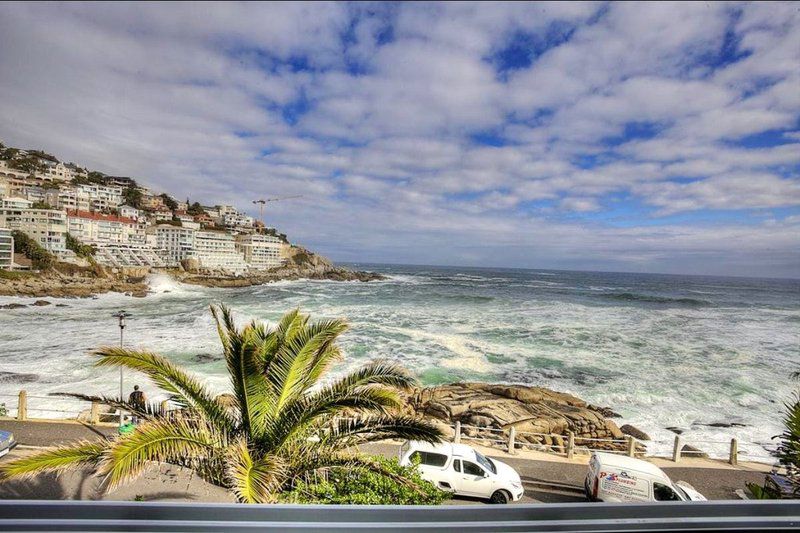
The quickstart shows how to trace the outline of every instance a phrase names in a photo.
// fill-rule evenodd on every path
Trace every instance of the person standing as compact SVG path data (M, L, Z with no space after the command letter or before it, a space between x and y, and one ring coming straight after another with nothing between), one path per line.
M130 405L140 410L144 410L146 406L146 398L144 392L140 390L138 385L134 385L134 390L130 393L128 401ZM136 414L132 414L132 421L134 425L138 424L139 418Z

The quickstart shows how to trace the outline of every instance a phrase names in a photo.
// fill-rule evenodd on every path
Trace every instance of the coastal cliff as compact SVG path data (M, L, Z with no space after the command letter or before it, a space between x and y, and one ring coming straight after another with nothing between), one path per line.
M285 264L281 267L271 270L249 273L243 276L232 277L223 273L211 271L200 271L191 264L191 260L185 261L181 270L172 273L177 280L185 283L210 287L243 287L263 284L281 280L290 280L307 279L341 281L359 281L364 282L382 280L387 278L377 273L361 271L355 271L336 266L328 259L299 246L293 246L290 251Z
M108 292L117 292L139 297L145 297L150 291L145 278L151 269L147 267L136 267L113 269L97 265L82 267L65 263L60 263L44 272L6 271L0 272L0 296L47 297L88 297ZM285 265L276 269L236 276L224 272L200 270L188 260L180 269L172 269L165 271L178 281L189 284L211 287L247 287L281 280L320 279L339 281L372 281L386 279L383 275L370 272L354 271L334 265L330 260L300 247L293 247Z
M43 297L65 298L74 297L88 297L108 292L117 292L138 297L146 296L149 289L145 279L149 269L140 267L111 270L98 265L90 267L81 267L65 263L61 263L46 271L37 273L21 271L0 272L0 296Z

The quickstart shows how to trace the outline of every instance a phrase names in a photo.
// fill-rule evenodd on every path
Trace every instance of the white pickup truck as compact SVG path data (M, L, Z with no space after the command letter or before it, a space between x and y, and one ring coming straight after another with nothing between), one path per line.
M418 469L422 478L428 480L440 489L454 494L489 499L492 503L503 504L520 499L525 494L519 475L512 467L498 460L488 458L469 446L461 444L446 443L430 444L425 442L409 441L401 446L399 457L400 465L407 466L419 461Z
M589 463L589 469L584 484L587 498L593 501L614 502L689 501L704 501L707 499L687 483L678 481L673 483L663 470L653 464L643 460L613 454L596 452L592 456Z

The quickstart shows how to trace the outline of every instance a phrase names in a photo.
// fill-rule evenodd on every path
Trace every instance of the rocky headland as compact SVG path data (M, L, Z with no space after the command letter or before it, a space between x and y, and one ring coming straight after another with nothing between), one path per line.
M145 297L149 291L146 277L153 269L146 267L112 268L95 265L83 267L66 263L60 263L45 272L5 271L0 273L0 296L43 297L89 297L108 292L117 292L139 297ZM293 247L285 265L279 268L237 276L224 272L200 269L195 260L185 260L179 269L157 269L184 283L209 287L243 287L263 284L281 280L320 279L339 281L371 281L387 279L378 273L354 271L334 265L330 260L300 247Z
M108 292L117 292L142 297L149 293L146 278L149 268L136 268L110 269L97 265L90 267L81 267L65 263L60 263L45 272L36 273L20 271L8 273L0 277L0 296L41 297L67 298L80 297L88 297Z

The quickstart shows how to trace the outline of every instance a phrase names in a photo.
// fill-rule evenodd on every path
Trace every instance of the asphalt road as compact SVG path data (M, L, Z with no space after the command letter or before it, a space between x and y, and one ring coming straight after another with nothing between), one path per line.
M515 468L520 474L525 484L526 493L521 502L567 502L586 501L582 494L582 485L587 466L581 464L492 456ZM744 489L747 482L763 483L764 473L740 469L692 468L677 467L662 467L673 481L686 481L711 500L739 499L734 492L738 489ZM20 445L45 446L85 439L90 440L116 434L116 427L94 426L75 423L50 423L8 420L0 420L0 429L12 431ZM397 458L398 444L381 443L362 448L368 452ZM565 490L545 488L541 484L531 483L536 481L572 487ZM480 503L480 500L458 498L450 502L458 504Z

